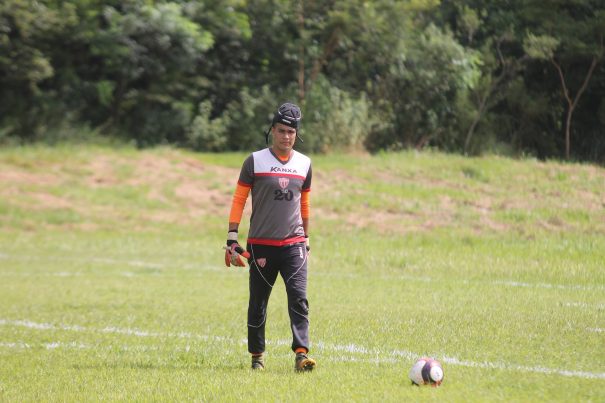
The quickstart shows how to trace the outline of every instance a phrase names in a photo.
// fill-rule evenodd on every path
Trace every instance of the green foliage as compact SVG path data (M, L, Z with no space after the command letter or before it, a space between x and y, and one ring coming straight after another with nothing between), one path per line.
M383 103L388 117L386 120L392 123L391 127L376 133L371 140L381 148L385 145L393 150L412 146L417 147L433 146L449 149L456 149L456 139L452 134L456 121L453 105L459 92L474 87L479 79L480 58L477 53L466 49L456 42L450 33L442 31L434 25L429 25L418 37L406 42L402 51L391 68L384 89L389 101Z
M541 35L537 36L529 33L523 43L524 49L529 56L533 58L539 59L548 60L552 59L556 50L559 45L559 40L553 37L546 35Z
M101 0L69 1L6 0L0 4L0 132L5 141L41 141L59 128L86 126L105 134L129 139L142 147L168 143L203 150L243 150L264 146L262 133L273 110L286 99L302 105L309 142L303 148L322 153L364 145L371 150L431 147L474 155L501 146L519 154L529 153L545 157L562 156L566 100L557 65L564 73L565 85L571 98L582 92L575 109L571 135L572 157L602 160L603 146L599 107L605 86L604 62L605 6L599 0L578 0L571 2L465 0L458 2L430 0L325 1L301 2L260 0L195 1L133 0L122 2ZM539 125L518 120L518 93L525 91L542 104L531 106ZM209 112L199 113L200 104L209 105ZM528 124L540 130L525 131ZM590 80L582 86L590 68ZM333 118L325 120L328 109Z
M96 83L98 98L99 102L102 106L106 107L110 106L113 99L113 93L115 89L115 82L107 80L103 80Z
M269 128L273 115L279 106L292 98L284 94L278 96L271 92L268 86L264 86L259 89L252 89L244 88L240 91L239 96L228 104L224 115L228 122L229 148L232 150L240 150L253 151L261 148L265 146L265 132Z
M64 20L61 14L64 10L24 0L9 0L0 4L0 125L8 134L20 136L26 139L35 138L38 127L57 120L52 115L58 110L64 111L52 104L52 96L41 89L41 83L54 76L56 72L52 65L52 49L47 46L47 38L56 36L70 20L70 13L66 11Z
M362 148L372 126L371 108L365 94L356 99L349 93L333 86L322 76L314 84L307 94L305 106L307 113L303 119L303 132L304 144L300 147L310 152L327 152L341 150Z
M199 110L197 115L194 119L187 133L187 145L193 149L199 151L223 151L227 142L226 132L227 128L225 124L224 119L220 118L211 119L212 106L209 101L205 101L199 104Z

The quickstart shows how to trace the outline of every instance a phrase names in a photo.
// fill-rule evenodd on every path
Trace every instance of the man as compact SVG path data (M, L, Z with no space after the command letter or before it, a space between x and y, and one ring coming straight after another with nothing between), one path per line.
M312 173L310 159L293 149L298 134L301 117L300 107L287 102L281 106L275 114L270 128L266 135L267 146L270 133L272 137L272 146L252 153L243 164L233 199L229 220L229 229L225 257L226 265L245 266L242 256L248 258L249 266L248 349L252 356L252 369L259 370L265 369L265 329L268 301L278 273L283 277L288 299L288 308L293 338L292 349L295 353L295 370L300 371L311 371L316 365L315 361L307 356L309 349L309 327L307 289L307 262L309 247L310 194ZM238 244L238 229L249 192L252 192L252 210L246 252Z

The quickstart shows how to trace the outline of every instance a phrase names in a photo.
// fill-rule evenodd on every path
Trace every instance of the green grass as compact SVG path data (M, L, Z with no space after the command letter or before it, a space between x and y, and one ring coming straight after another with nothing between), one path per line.
M279 279L269 303L267 371L252 374L246 347L247 274L245 270L224 268L222 251L231 194L245 154L196 154L170 149L136 150L70 146L53 148L37 147L0 150L0 401L87 401L91 400L232 401L601 401L605 400L605 171L597 166L487 157L470 159L436 153L315 156L312 198L312 250L309 279L312 351L319 367L312 374L294 374L284 286ZM411 387L406 374L417 356L430 355L442 361L446 378L440 389Z

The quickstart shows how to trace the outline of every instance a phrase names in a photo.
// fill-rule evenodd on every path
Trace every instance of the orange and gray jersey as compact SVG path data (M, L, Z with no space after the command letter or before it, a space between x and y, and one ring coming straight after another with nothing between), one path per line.
M292 151L290 158L286 161L281 160L267 148L253 153L244 161L240 174L238 185L251 188L252 198L252 210L247 243L276 246L282 246L305 241L301 212L301 194L310 191L312 175L310 158L296 151Z

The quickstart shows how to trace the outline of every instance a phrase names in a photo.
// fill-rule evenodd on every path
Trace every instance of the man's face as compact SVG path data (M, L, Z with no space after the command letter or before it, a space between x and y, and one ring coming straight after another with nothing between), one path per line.
M273 146L275 150L284 155L289 154L293 148L296 138L296 129L290 127L280 123L276 123L272 129L273 139Z

